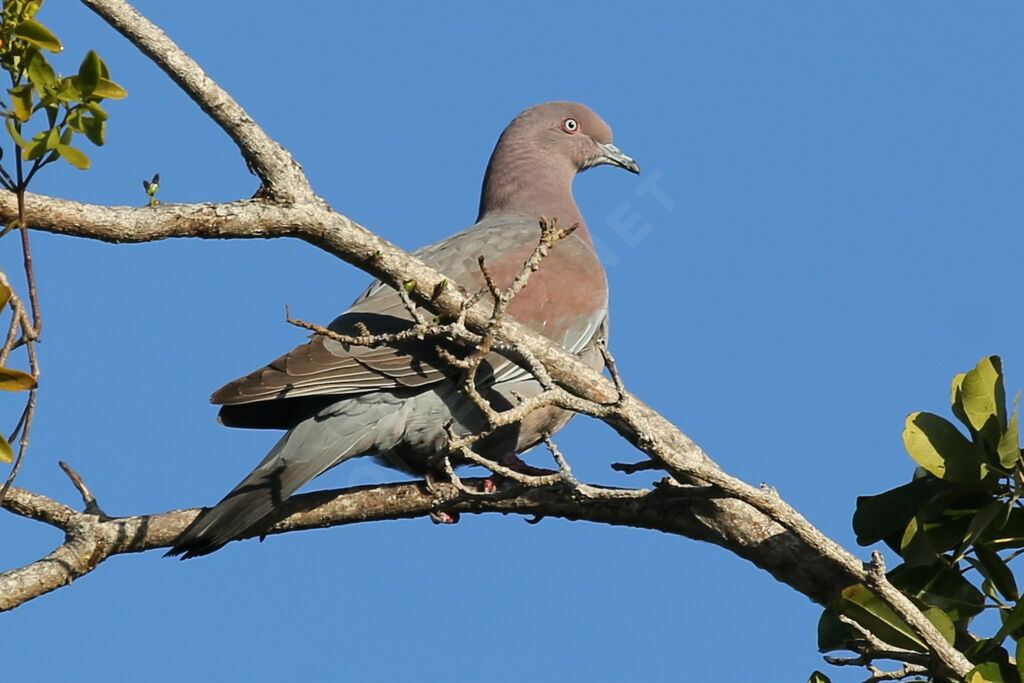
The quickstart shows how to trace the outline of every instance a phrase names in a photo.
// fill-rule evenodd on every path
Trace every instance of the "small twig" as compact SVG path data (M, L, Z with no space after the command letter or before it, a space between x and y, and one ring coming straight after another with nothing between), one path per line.
M845 667L862 667L867 669L871 676L864 683L878 683L882 681L901 680L910 676L928 674L930 671L926 665L907 663L899 669L886 671L881 669L874 665L875 660L888 659L899 661L903 661L903 650L879 650L853 657L823 656L824 661L834 666ZM927 658L919 653L909 653L921 657Z
M539 488L553 486L563 483L562 473L556 473L545 475L532 475L522 473L479 455L467 447L458 450L459 454L474 463L484 467L501 476L532 488Z
M16 478L23 463L29 442L29 437L36 404L37 389L32 388L21 417L9 441L13 439L19 429L22 431L17 454L10 473L0 490L0 503L2 503ZM34 350L34 345L29 345L30 353Z
M38 339L42 326L42 316L39 304L38 293L29 238L29 231L25 214L25 185L27 181L19 183L16 194L18 203L19 221L19 229L21 237L24 270L29 293L29 298L32 315L32 324L30 329L25 329L24 334L29 341L34 341ZM19 178L21 175L21 156L17 155L17 167Z
M620 403L626 394L626 389L613 356L607 346L607 341L603 336L599 336L595 341L597 347L602 356L604 363L607 368L614 383L618 396L616 403Z
M59 466L71 480L72 483L79 492L85 504L84 513L89 514L96 515L103 521L111 519L100 507L95 497L79 474L74 470L64 461L58 461Z
M411 285L411 289L415 289L415 281L410 281L409 283L405 283L402 287L398 288L397 292L405 308L418 326L424 326L428 325L427 319L425 318L421 309L417 307L410 296L410 290L406 287Z
M926 666L910 665L909 664L899 669L890 671L884 671L872 665L867 666L868 671L872 674L870 678L866 679L865 683L879 683L883 681L901 680L910 676L929 674L930 670Z
M699 486L701 485L682 484L675 479L670 477L666 477L653 483L656 490L663 491L671 491L673 496L686 499L717 499L726 498L727 496L719 487L712 485Z
M502 297L503 291L497 285L490 273L486 265L486 261L485 256L482 254L478 256L478 267L485 281L486 289L491 295L496 302Z
M444 325L427 323L417 324L399 332L378 334L370 334L366 325L361 322L356 323L360 336L347 335L335 331L321 325L297 319L291 318L288 306L286 306L286 322L347 345L364 346L373 348L385 345L390 345L427 338L441 338L450 336L452 329L452 325Z
M460 477L456 473L451 463L450 454L445 454L441 461L442 468L455 488L464 494L477 497L482 496L494 496L496 492L483 490L476 490L466 485Z
M570 465L560 450L548 434L544 434L543 440L559 467L559 473L565 482L572 486L574 490L584 497L592 499L639 498L648 495L651 491L647 489L624 489L597 487L580 482L573 473Z
M622 472L628 474L633 474L641 471L658 470L665 469L662 464L654 460L645 460L634 463L626 463L618 462L610 464L613 470Z

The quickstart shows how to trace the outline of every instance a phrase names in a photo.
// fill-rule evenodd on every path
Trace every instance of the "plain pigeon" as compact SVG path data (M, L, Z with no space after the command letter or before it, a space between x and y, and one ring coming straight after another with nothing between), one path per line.
M450 422L458 435L480 432L486 426L478 408L458 390L458 372L436 354L437 339L375 348L346 345L319 335L268 365L219 389L210 400L222 406L218 418L226 426L288 430L261 463L216 506L203 512L178 538L168 554L188 558L213 552L231 540L258 533L276 508L299 488L328 469L356 456L373 455L387 465L409 473L426 474L446 446L445 424ZM489 271L499 286L508 286L539 242L539 218L556 219L562 228L578 224L577 230L554 246L526 288L511 303L508 314L600 369L603 361L594 341L607 331L608 290L606 276L571 191L577 172L606 163L639 173L637 163L612 144L612 129L587 106L569 102L551 102L531 107L517 116L503 132L491 156L483 183L478 221L467 230L414 252L421 260L451 277L469 293L484 285L477 257L484 256ZM353 336L366 329L375 334L407 329L413 322L395 290L377 280L329 328ZM535 412L519 424L503 429L475 445L480 454L494 460L525 451L566 424L572 413L549 407ZM493 352L478 375L479 390L500 410L541 389L526 370Z

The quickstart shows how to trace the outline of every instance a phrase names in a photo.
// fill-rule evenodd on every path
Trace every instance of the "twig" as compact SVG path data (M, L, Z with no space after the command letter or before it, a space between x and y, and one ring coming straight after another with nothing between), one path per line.
M85 504L84 512L87 514L92 514L104 519L111 519L103 511L98 504L96 499L79 474L72 469L65 461L58 461L59 465L72 482L75 487L79 492Z
M21 153L15 155L17 183L15 189L17 205L19 231L21 238L24 270L28 287L31 312L31 321L23 303L14 293L5 274L3 279L10 292L10 300L12 307L12 323L0 355L5 363L11 351L20 343L26 344L30 373L36 384L30 390L21 416L8 441L12 441L20 429L18 451L9 474L0 490L0 504L7 494L20 471L28 448L37 400L37 387L40 374L40 368L35 344L42 329L42 318L29 239L25 203L25 193L28 180L24 177ZM21 333L19 340L15 340L19 328Z
M586 498L595 499L615 499L638 498L644 497L650 493L650 489L625 489L597 487L580 482L573 474L569 464L549 435L545 434L543 438L545 444L558 465L560 475L574 490Z
M663 464L651 459L633 463L627 463L617 462L610 464L613 470L622 472L628 474L633 474L641 471L658 470L663 469Z
M36 405L37 389L33 388L29 392L29 396L18 423L9 441L13 439L18 429L22 430L18 445L18 450L11 470L0 491L0 505L12 486L22 466L29 442L30 432ZM33 348L30 344L29 349Z
M599 336L595 341L597 347L600 352L618 393L618 398L616 403L620 402L626 394L625 386L619 372L613 356L607 346L607 341L603 336Z
M19 230L21 238L23 262L32 314L32 325L26 329L23 329L23 333L28 341L34 341L38 339L42 328L42 318L34 269L33 260L29 239L29 232L25 210L25 193L27 180L22 180L21 154L16 156L17 175L20 179L16 190L19 218Z

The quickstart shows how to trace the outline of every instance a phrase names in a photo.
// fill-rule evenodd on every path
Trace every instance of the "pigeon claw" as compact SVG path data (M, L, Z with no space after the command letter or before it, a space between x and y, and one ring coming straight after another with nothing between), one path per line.
M459 520L460 516L458 512L452 511L437 510L437 511L430 511L430 518L435 524L444 525L456 524Z

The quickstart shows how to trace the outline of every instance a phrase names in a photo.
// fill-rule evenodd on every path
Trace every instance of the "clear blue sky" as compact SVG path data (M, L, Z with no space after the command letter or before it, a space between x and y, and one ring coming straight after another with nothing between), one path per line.
M408 249L435 241L473 222L483 169L499 131L520 109L551 98L585 101L613 126L619 146L640 161L641 177L601 167L576 181L576 196L608 266L612 292L612 345L629 387L682 427L728 470L753 483L767 482L830 535L856 551L849 523L856 497L902 484L913 470L899 438L906 413L923 408L948 415L948 381L990 352L1004 355L1010 394L1024 387L1024 322L1021 317L1023 56L1024 7L1017 3L513 3L304 3L148 2L139 4L295 155L332 206ZM5 680L597 680L717 680L800 681L822 664L815 648L817 605L721 549L657 533L551 520L530 527L521 518L490 515L442 528L424 519L361 525L232 544L213 556L184 563L151 554L116 557L82 580L0 617ZM46 324L39 414L20 484L70 503L78 501L55 461L72 462L114 516L215 503L262 457L277 435L221 428L207 399L212 390L298 344L304 335L284 322L285 303L302 319L329 321L368 283L368 276L300 242L175 242L119 247L37 234L35 244ZM98 203L143 204L140 180L160 171L165 202L227 201L251 195L257 185L228 139L154 67L89 12L73 3L50 2L41 15L69 48L59 67L72 72L88 48L97 49L132 96L112 105L108 146L95 152L91 172L56 169L40 178L36 191ZM580 417L557 439L580 473L593 482L623 482L607 464L638 457L604 425ZM1 567L24 565L61 541L51 528L0 514ZM356 460L314 482L323 488L395 480L396 474ZM0 242L3 268L17 268L15 240ZM831 672L837 681L861 680L860 672ZM0 403L12 424L16 405Z

